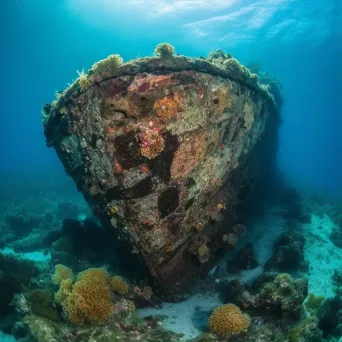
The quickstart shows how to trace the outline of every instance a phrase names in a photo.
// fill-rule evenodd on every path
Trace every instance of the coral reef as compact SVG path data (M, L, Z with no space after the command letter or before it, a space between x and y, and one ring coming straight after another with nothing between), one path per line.
M318 320L315 318L307 318L303 320L292 329L290 331L287 337L287 341L290 342L321 342L323 338L323 334L322 333L318 328Z
M253 304L256 308L264 310L268 312L280 315L299 317L301 310L301 306L308 292L308 281L304 278L292 279L290 275L286 274L278 274L272 282L267 283L262 287L260 291L253 299Z
M116 293L120 295L124 295L128 293L129 287L128 283L118 276L114 276L111 280L111 284L112 290Z
M72 342L101 342L124 341L139 342L137 341L170 342L180 342L181 335L166 331L158 326L157 321L143 321L136 317L134 313L128 312L123 316L122 312L111 319L105 326L96 328L92 326L78 326L75 330L75 326L70 326L62 322L53 322L45 318L35 315L27 315L23 319L27 333L26 336L32 340L39 342L59 342L63 341Z
M14 230L18 231L19 234L23 235L28 233L34 228L39 226L44 220L44 216L35 214L29 213L22 207L17 207L8 212L5 215L5 229Z
M0 317L12 311L12 307L10 305L14 297L14 295L21 292L23 287L29 287L34 282L34 278L39 275L39 270L32 261L24 259L11 255L0 253L0 288L1 292L0 301Z
M36 289L24 293L23 295L26 300L31 312L39 316L44 317L52 321L59 321L60 317L59 312L54 304L54 297L51 292L44 290Z
M78 274L75 282L69 289L72 279L65 279L60 282L60 288L56 295L56 301L61 305L64 314L69 321L74 324L86 324L84 323L102 324L106 322L106 320L110 318L113 312L113 305L111 301L111 292L109 282L109 274L104 268L92 268ZM60 271L60 266L56 271Z
M86 204L82 199L78 198L72 201L66 200L64 196L52 192L48 194L45 193L38 196L31 195L28 197L24 196L20 197L13 203L6 204L6 209L3 216L0 216L0 229L2 233L0 237L0 248L8 247L18 253L25 252L32 252L50 247L52 243L61 236L60 228L62 220L66 218L77 218L80 214L89 214L89 209Z
M316 296L315 294L311 293L307 296L307 297L304 304L305 309L308 314L312 316L316 315L317 312L322 304L324 300L324 297L322 296Z
M218 335L218 336L228 338L241 333L245 329L247 329L250 323L250 316L246 315L241 312L240 308L233 304L225 304L216 308L212 314L209 319L208 325L211 331Z
M342 298L338 295L334 297L327 299L321 306L317 312L318 323L318 327L323 333L323 337L342 337Z
M224 61L234 57L232 55L228 53L228 54L223 52L222 50L216 50L210 53L209 52L208 59L209 61L216 64L223 64Z
M93 64L91 71L95 73L96 74L102 74L108 72L108 73L112 72L117 69L117 67L121 65L123 62L123 60L121 56L117 54L113 54L111 55L110 55L105 59L99 61Z
M78 80L81 90L85 90L87 88L92 84L91 80L88 76L88 75L84 73L84 70L80 71L82 72L77 72L79 77L78 76Z
M26 289L24 293L16 294L12 300L12 304L16 311L18 317L11 317L12 323L6 323L11 329L7 330L18 338L22 338L26 341L48 342L73 341L85 342L106 341L154 341L158 342L169 341L180 341L181 335L167 331L160 327L158 320L150 318L145 321L141 319L136 315L134 302L128 298L135 293L128 293L128 284L118 276L111 278L109 273L103 268L91 268L79 273L75 278L71 269L61 265L56 265L55 272L53 279L59 288L55 295L46 289ZM145 286L139 294L149 299L154 296L150 287ZM47 280L44 286L49 287ZM128 297L124 299L123 294Z
M308 293L308 281L304 278L293 279L289 274L265 273L253 282L249 289L244 284L237 280L229 281L225 290L225 298L231 302L243 307L249 307L258 312L265 314L269 314L278 317L295 319L299 319L302 309L302 305Z
M154 51L154 54L161 57L162 58L167 58L172 57L175 52L175 50L173 46L171 44L167 43L161 43L159 44L158 44Z
M278 238L274 245L273 256L266 262L265 268L268 270L272 269L280 271L301 270L307 270L308 264L305 260L304 252L304 248L305 240L304 236L296 233L292 233L290 234L284 234Z

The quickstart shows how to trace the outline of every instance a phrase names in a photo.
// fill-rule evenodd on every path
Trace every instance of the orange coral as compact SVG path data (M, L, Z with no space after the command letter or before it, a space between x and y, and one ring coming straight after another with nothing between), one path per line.
M146 164L142 164L140 167L141 171L144 173L148 173L149 172L149 168Z
M124 295L128 293L129 288L128 283L118 276L116 276L112 278L111 283L112 288L114 292L118 293L120 295Z
M250 317L247 315L242 313L239 307L233 304L227 304L219 306L215 309L209 319L208 325L211 331L221 337L225 338L229 338L234 335L238 335L241 331L248 328L250 323Z
M109 282L109 273L103 268L91 268L78 274L76 281L72 286L70 280L62 282L60 288L55 297L57 302L62 306L64 314L69 321L74 324L83 324L87 323L102 324L113 314L113 306L111 300L111 294Z
M141 126L140 128L140 132L138 135L138 137L140 141L140 147L141 145L140 151L142 155L143 156L149 159L153 159L154 158L158 155L164 150L165 144L163 136L161 135L158 128L156 127L152 129L148 127L145 127Z
M182 110L181 101L180 96L176 93L168 95L161 99L155 102L153 108L157 115L158 116L164 119L169 119L176 115L177 113L178 112Z
M206 152L208 144L208 134L205 132L188 135L184 138L182 143L176 152L171 166L171 177L174 179L184 178L188 176L192 171L201 161Z
M122 166L116 161L115 161L113 165L114 169L115 172L119 174L123 172Z

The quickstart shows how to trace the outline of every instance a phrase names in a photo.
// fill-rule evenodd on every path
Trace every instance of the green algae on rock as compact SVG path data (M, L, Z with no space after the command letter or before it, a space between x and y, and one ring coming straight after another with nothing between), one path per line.
M123 64L117 54L100 63L107 68L92 68L61 93L56 101L44 107L44 130L48 146L54 147L68 174L72 177L94 211L104 224L108 224L126 245L128 250L136 251L168 298L184 294L187 285L200 273L208 271L212 265L214 252L222 245L222 235L230 233L239 218L239 211L244 202L251 178L271 167L275 157L277 132L280 121L279 109L268 88L259 84L257 77L228 54L214 54L208 60L173 55L173 49L165 45L157 51L160 56L136 59ZM207 252L204 259L199 253L199 246ZM218 213L226 219L212 222ZM167 48L168 54L162 53Z
M90 325L77 327L61 322L54 322L42 317L32 314L24 317L23 321L31 337L38 342L59 342L63 341L86 342L103 342L126 341L136 342L140 341L161 342L179 342L183 334L178 334L164 330L158 326L150 326L148 322L145 322L134 316L125 317L125 318L114 316L105 326L94 326Z

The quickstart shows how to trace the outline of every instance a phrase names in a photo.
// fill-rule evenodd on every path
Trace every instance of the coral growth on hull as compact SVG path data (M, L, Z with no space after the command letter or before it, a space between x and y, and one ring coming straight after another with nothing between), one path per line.
M277 106L267 87L258 84L258 77L229 55L212 54L208 60L172 55L173 51L168 45L157 48L159 56L134 60L123 64L121 59L115 55L94 65L88 73L83 74L50 105L44 107L44 128L48 146L55 148L68 174L72 177L94 211L105 225L111 227L134 255L139 255L163 290L165 296L175 300L183 295L188 284L194 277L212 266L214 253L224 242L224 235L234 234L233 228L240 220L239 212L256 168L261 174L273 163L279 117ZM261 146L268 162L260 163L258 152Z

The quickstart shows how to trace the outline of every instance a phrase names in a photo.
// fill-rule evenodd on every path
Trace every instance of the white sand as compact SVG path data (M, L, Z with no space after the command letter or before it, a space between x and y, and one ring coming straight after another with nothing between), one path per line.
M6 335L0 331L0 342L14 342L16 341L14 337L9 335Z
M306 240L304 249L306 258L310 264L310 270L308 274L302 274L309 279L309 292L326 297L326 298L331 297L334 295L332 284L332 275L336 269L342 270L342 249L336 247L330 240L329 236L334 227L334 225L329 216L325 215L322 219L312 214L311 224L303 225L304 233Z
M163 303L163 308L159 309L150 308L137 310L140 317L145 317L151 315L166 315L169 317L163 321L163 326L165 329L184 334L183 341L197 336L201 334L207 325L207 320L213 309L222 303L216 294L215 296L209 295L202 295L198 294L191 297L187 300L179 303Z
M34 261L38 263L44 263L48 262L51 258L51 255L49 254L44 254L43 252L39 251L24 253L18 253L13 250L14 249L8 248L7 247L3 249L0 249L0 253L1 252L5 254L11 254L27 259Z
M215 295L208 295L196 294L185 301L180 303L163 303L163 309L156 309L150 308L138 310L138 314L142 317L160 315L165 315L169 317L163 321L163 328L184 334L184 342L188 339L196 337L202 333L207 327L207 321L213 309L222 303L217 294ZM276 240L284 231L285 221L271 212L269 215L254 223L253 227L249 227L248 232L243 240L239 244L238 249L242 247L246 242L252 241L255 249L256 258L261 265L255 269L241 272L237 275L233 275L219 280L224 281L238 278L247 283L249 283L259 276L263 271L263 265L272 254L273 248L273 244Z

